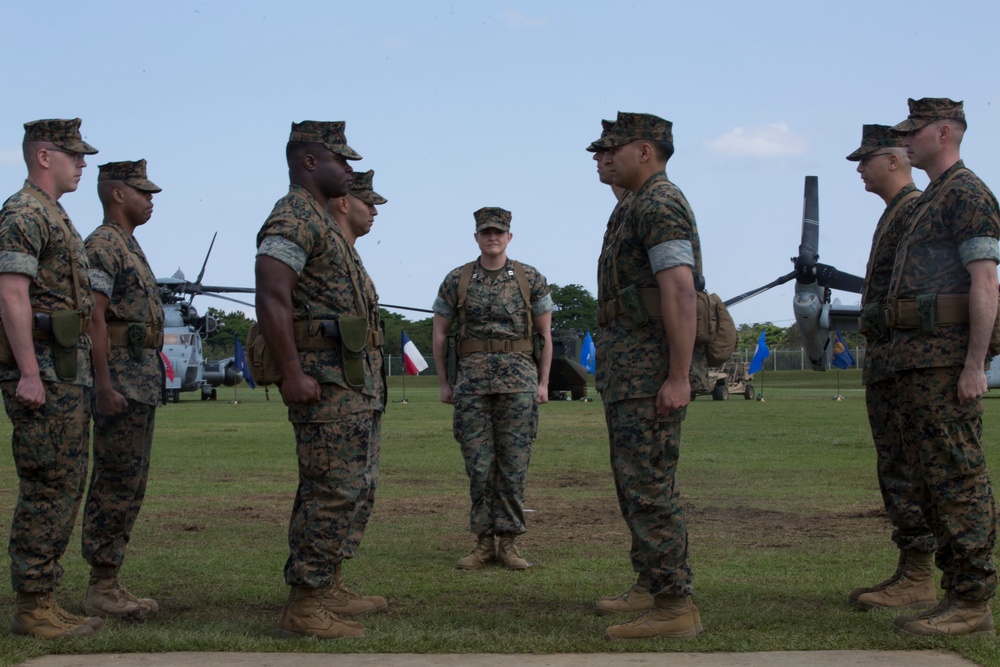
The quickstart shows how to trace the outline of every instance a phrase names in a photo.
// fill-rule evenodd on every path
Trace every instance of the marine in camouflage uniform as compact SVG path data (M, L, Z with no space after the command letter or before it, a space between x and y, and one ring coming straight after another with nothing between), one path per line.
M628 209L620 206L606 234L598 265L598 315L596 383L604 401L612 467L620 508L632 535L632 564L653 600L646 612L633 621L607 628L606 638L693 637L702 631L699 612L692 602L692 572L688 559L688 538L675 478L680 446L681 426L691 394L693 376L697 387L708 373L703 350L695 350L695 277L702 273L700 243L694 215L682 192L666 178L665 164L673 152L672 123L649 114L619 113L611 132L591 146L607 151L605 159L617 184L634 193Z
M362 625L342 618L377 611L377 603L338 586L337 573L363 488L376 415L380 408L381 335L378 326L378 304L375 289L358 256L328 211L328 205L348 193L353 171L347 161L361 158L346 142L343 122L306 121L293 124L286 153L291 179L289 193L279 200L257 235L256 304L263 336L282 373L281 391L295 433L299 468L299 482L289 527L289 555L283 572L291 591L278 625L285 636L309 635L324 639L364 635ZM364 339L354 360L348 361L341 352L345 328L357 335L358 329L347 322L360 323Z
M149 598L138 598L121 585L117 577L146 492L154 430L155 412L163 394L164 378L159 352L163 339L164 315L155 278L133 231L148 221L153 211L152 196L162 190L147 178L145 160L107 163L99 167L98 191L106 217L85 241L90 267L90 280L97 304L90 325L95 375L94 456L91 480L85 505L82 538L83 554L92 569L84 606L88 614L144 620L159 611L157 602Z
M383 353L381 348L374 348L370 355L372 378L375 384L375 402L371 434L368 440L369 447L363 481L350 531L341 548L341 554L345 560L355 557L374 507L379 477L379 470L382 415L385 411L387 391ZM376 206L387 203L387 199L373 190L373 169L365 172L354 172L348 195L334 200L330 205L331 214L341 230L351 249L353 259L363 274L366 285L371 287L370 291L374 294L374 288L354 247L357 239L369 233L378 213ZM385 607L384 599L377 606Z
M930 179L900 237L889 286L891 339L890 357L899 396L899 426L912 473L915 496L937 540L936 562L942 571L941 586L946 593L938 606L920 615L897 617L895 625L910 634L993 634L993 620L988 601L995 593L998 577L991 557L995 542L996 511L982 446L982 393L986 391L985 365L997 310L997 264L1000 259L1000 209L993 193L960 161L960 143L967 127L962 103L940 98L909 99L909 118L892 129L901 135L912 165L925 170Z
M51 595L62 579L63 569L59 562L70 537L86 483L93 378L86 327L93 307L84 243L57 199L77 188L87 156L98 151L81 139L80 120L50 119L26 123L23 148L29 176L22 190L8 199L0 211L0 332L0 384L7 414L13 424L12 452L20 483L10 531L11 582L18 602L11 626L13 633L49 638L92 634L103 626L101 619L75 616L61 608ZM59 331L61 351L56 348L52 329Z
M897 422L899 410L894 377L889 363L890 331L884 326L883 315L887 300L891 273L899 238L920 194L913 184L910 165L900 138L885 125L864 125L861 146L846 158L856 163L866 189L882 197L887 205L875 228L862 294L862 331L866 337L866 361L862 376L866 391L866 405L877 456L877 476L884 504L893 529L892 538L899 550L898 567L891 577L875 586L854 588L849 595L849 601L857 608L865 611L877 608L922 609L935 605L936 595L932 564L936 541L913 494L910 470Z
M463 308L460 304L459 285L464 266L456 268L445 277L434 303L434 353L443 402L454 404L453 433L461 448L470 485L470 531L478 537L475 549L456 564L461 569L477 569L497 559L508 569L526 569L529 565L516 548L516 538L526 532L523 506L531 446L537 434L538 404L548 401L547 385L551 358L551 314L553 303L545 277L532 266L522 265L530 304L525 303L515 264L505 254L510 238L510 211L488 206L475 212L476 238L482 252L472 268ZM458 350L457 371L454 386L449 382L446 359L449 333L454 321L458 320ZM532 357L531 330L545 338L537 365Z

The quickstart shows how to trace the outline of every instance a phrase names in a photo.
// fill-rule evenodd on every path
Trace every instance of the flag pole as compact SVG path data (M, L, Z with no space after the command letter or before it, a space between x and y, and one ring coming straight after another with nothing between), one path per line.
M764 381L765 371L762 365L760 372L761 378L761 389L758 395L757 400L760 402L766 402L764 396Z
M840 369L838 366L837 373L837 393L833 400L838 401L843 401L845 400L841 393L840 386Z
M403 396L400 403L404 404L408 404L408 400L406 396L405 378L407 374L405 367L404 368L401 374L402 376L402 380ZM401 355L401 361L403 358ZM405 366L405 359L404 361L404 366Z

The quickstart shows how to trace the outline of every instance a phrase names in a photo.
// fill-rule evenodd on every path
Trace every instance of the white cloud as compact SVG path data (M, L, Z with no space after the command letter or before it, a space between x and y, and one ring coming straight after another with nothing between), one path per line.
M736 157L755 157L766 158L796 156L805 154L809 147L805 138L791 131L787 123L776 122L749 128L737 127L725 134L706 143L710 149L721 154Z
M541 27L547 24L548 20L544 17L533 18L527 16L516 10L508 10L501 13L501 17L510 28L521 29L527 29Z
M14 166L23 164L22 153L21 149L0 149L0 166Z

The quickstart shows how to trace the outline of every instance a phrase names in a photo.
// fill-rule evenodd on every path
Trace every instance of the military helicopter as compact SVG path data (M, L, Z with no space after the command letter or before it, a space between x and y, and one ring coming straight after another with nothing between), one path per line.
M165 383L167 398L175 403L179 402L181 392L200 391L202 400L216 400L216 386L234 386L242 380L242 375L235 369L232 357L218 361L206 361L202 351L203 339L219 330L220 325L211 314L200 316L192 304L194 296L202 294L252 307L254 304L223 296L222 293L254 293L254 288L206 286L201 283L217 234L213 238L199 275L195 282L187 281L180 268L169 278L156 279L165 314L164 341L162 355L168 368Z
M730 307L791 280L796 279L793 311L800 328L803 346L813 370L824 371L829 369L832 356L832 331L857 331L859 327L860 305L843 305L837 300L831 301L831 290L838 290L860 294L864 284L864 278L838 271L834 266L818 263L819 219L818 176L805 176L802 228L798 256L792 258L793 270L769 283L725 301L725 306Z

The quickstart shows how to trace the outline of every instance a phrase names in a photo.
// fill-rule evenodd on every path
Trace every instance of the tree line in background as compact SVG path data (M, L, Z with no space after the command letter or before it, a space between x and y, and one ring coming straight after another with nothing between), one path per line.
M554 304L552 321L554 329L573 328L583 333L596 331L597 300L581 285L573 284L562 286L551 284L550 288ZM401 356L401 332L405 331L433 368L432 349L433 317L412 320L401 314L380 309L385 329L384 351L388 355ZM208 311L223 326L205 340L204 353L206 358L219 359L233 356L234 333L244 345L249 329L256 322L241 311L226 312L210 307ZM738 325L739 340L737 352L748 351L752 355L762 330L766 332L766 340L771 349L800 349L801 343L798 322L786 327L766 322ZM858 332L842 333L848 348L864 348L864 338Z

